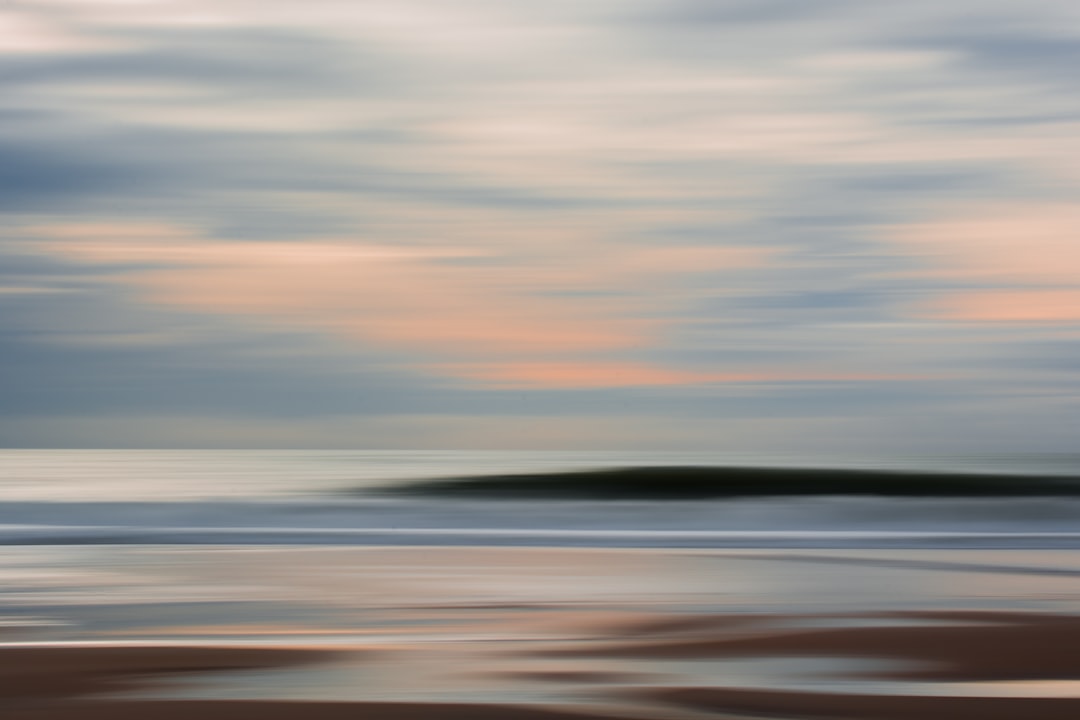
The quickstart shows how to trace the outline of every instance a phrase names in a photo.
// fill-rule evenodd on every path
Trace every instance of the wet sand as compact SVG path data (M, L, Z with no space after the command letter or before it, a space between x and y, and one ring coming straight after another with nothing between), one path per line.
M193 551L131 551L79 560L81 595L58 581L63 572L25 574L23 593L11 572L0 609L13 619L32 610L67 624L33 630L10 623L0 641L0 716L8 720L491 720L814 718L856 720L1074 720L1080 717L1080 557L1064 551L850 551L785 554L742 552L394 548L265 550L222 548ZM29 568L28 555L10 566Z

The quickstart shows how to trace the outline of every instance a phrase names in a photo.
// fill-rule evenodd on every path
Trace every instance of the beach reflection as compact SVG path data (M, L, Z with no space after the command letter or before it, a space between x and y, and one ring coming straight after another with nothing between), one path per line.
M1080 560L1069 551L673 551L489 548L54 548L9 548L0 559L3 674L33 678L36 695L67 700L61 707L120 712L203 703L316 703L320 712L333 703L406 712L405 704L502 708L514 719L527 708L609 717L727 717L752 705L760 717L790 717L785 699L793 694L810 693L821 717L850 717L821 698L882 698L951 703L984 699L1068 703L1080 717L1080 654ZM903 707L881 717L967 717L968 710ZM1027 717L1051 719L1058 710L1037 705Z

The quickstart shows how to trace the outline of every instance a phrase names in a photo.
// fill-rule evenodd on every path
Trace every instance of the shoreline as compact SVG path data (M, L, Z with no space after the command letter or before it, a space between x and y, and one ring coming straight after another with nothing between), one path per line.
M0 528L0 547L215 547L330 548L334 547L394 549L398 548L495 549L676 551L833 550L1080 550L1080 532L1066 531L820 530L665 530L465 528L288 528L257 527L184 527L170 528L129 526L35 527L14 529Z

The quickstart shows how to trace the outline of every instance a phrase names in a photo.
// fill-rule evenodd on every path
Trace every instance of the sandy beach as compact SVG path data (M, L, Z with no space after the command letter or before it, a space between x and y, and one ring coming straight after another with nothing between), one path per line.
M831 718L857 720L1062 720L1080 717L1080 612L1080 559L1066 551L805 551L796 553L606 550L379 548L258 549L254 548L142 549L57 559L48 573L30 562L35 550L10 548L4 554L6 639L0 646L0 709L9 720L122 720L151 717L169 720L353 720L532 720L585 718ZM66 578L60 566L80 569Z

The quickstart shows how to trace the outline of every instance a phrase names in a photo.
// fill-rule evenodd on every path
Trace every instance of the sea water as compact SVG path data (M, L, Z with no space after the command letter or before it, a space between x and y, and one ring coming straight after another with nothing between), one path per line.
M809 458L718 453L474 451L175 450L0 450L0 545L151 544L500 545L630 547L1080 547L1080 498L935 498L811 497L698 500L490 500L381 496L377 490L419 479L617 467L670 465L816 467L1080 475L1080 456L1047 456L899 458Z

